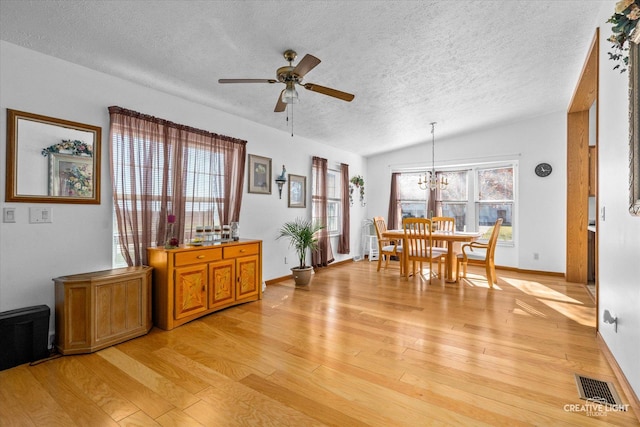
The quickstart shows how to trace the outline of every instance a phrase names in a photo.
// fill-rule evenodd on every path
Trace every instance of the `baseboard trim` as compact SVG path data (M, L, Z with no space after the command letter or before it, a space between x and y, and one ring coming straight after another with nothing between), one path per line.
M600 348L612 369L622 388L625 395L629 400L629 404L636 416L640 422L640 401L634 391L609 348L599 332L597 332L596 335L597 341Z
M509 271L526 274L533 274L549 276L558 277L565 277L565 274L561 272L553 272L536 270L522 269L514 267L496 265L496 269L500 270ZM472 260L468 260L468 264L477 265L484 265L483 261Z
M508 271L512 271L525 274L533 274L549 276L558 277L565 277L565 274L561 272L553 272L536 270L522 269L513 267L501 266L496 266L496 269L499 269Z
M293 275L286 275L288 276L283 276L271 279L265 281L265 285L269 286L274 284L288 280L293 279ZM322 267L325 268L330 268L339 266L345 264L354 262L353 258L349 258L347 259L335 262L330 264L326 267ZM315 271L318 271L318 268L316 268Z
M503 266L496 266L496 269L500 270L511 271L527 274L533 274L556 277L565 277L565 273L557 272L541 271L537 270L521 269L513 267ZM266 285L270 285L285 281L293 278L292 274L267 280L265 283ZM354 262L353 257L348 259L339 261L331 264L324 268L329 268L339 266L348 263ZM476 264L473 260L469 260L469 264ZM365 257L363 260L367 259ZM482 264L481 262L477 264Z

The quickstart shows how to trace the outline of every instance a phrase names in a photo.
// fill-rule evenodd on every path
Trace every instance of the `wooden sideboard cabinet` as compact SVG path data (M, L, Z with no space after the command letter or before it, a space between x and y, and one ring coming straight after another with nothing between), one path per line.
M66 355L70 354L89 353L146 334L152 328L151 297L151 267L143 266L139 267L129 267L54 278L55 289L56 347L60 353Z
M148 264L153 267L153 314L154 324L161 329L169 330L195 319L221 309L242 303L262 299L262 240L240 240L237 241L198 247L181 247L176 249L148 248Z

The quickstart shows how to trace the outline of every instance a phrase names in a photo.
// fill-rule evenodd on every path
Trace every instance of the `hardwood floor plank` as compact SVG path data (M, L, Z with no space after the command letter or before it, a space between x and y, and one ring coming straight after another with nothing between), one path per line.
M368 408L340 394L335 393L326 387L322 383L318 383L313 375L301 375L284 371L278 371L269 377L267 380L286 391L281 392L286 396L291 393L313 399L316 405L320 404L327 407L333 408L343 414L345 414L357 421L355 425L387 426L400 425L397 421L381 411L372 411ZM324 422L329 422L327 414L313 415ZM283 395L273 396L280 399ZM329 414L334 418L337 414Z
M164 427L207 427L180 410L174 409L164 414L156 419L157 423Z
M82 357L74 358L63 358L57 365L58 372L64 376L66 381L75 386L80 392L91 400L114 420L118 421L138 411L138 408L111 386L95 376L94 372L87 368L81 362Z
M157 422L142 411L139 411L118 422L120 423L118 424L123 427L153 426L161 427Z
M268 404L252 401L248 404L243 394L235 396L222 389L212 387L198 394L203 400L184 411L206 426L293 426L322 426L314 420L288 407L271 400ZM268 398L264 395L263 400Z
M0 426L38 426L42 425L61 426L70 425L74 422L63 409L47 391L40 384L33 375L29 365L25 364L14 368L0 372L0 395L2 399L0 406Z
M363 406L374 412L381 412L401 425L424 425L428 423L442 423L448 425L466 425L487 426L492 425L472 418L455 411L401 392L348 374L344 372L322 366L314 372L315 381L323 382L329 390Z
M267 396L271 396L285 405L305 414L309 417L313 418L324 425L335 426L348 426L355 427L368 425L343 412L337 410L333 407L322 403L316 397L312 398L282 386L266 379L261 378L254 375L251 375L241 380L242 384L250 388Z
M125 343L117 348L123 352L123 353L152 369L157 373L168 379L174 384L179 386L191 394L195 394L205 389L209 385L205 382L188 370L169 363L159 355L158 348L153 345L140 345L140 343ZM167 348L162 346L160 349Z
M111 347L98 352L98 355L106 360L119 369L162 396L178 408L183 409L193 404L198 400L195 396L140 362L126 355L115 347Z
M74 382L69 380L64 373L64 367L68 361L64 358L61 358L30 367L30 372L47 392L50 397L54 399L62 410L71 421L68 425L117 426L116 421L104 412L89 396L85 394L83 389L77 387ZM48 425L46 419L49 415L49 413L40 417L35 421L39 425ZM35 419L34 413L30 413L30 416ZM29 397L30 400L35 398Z
M162 396L134 379L100 356L96 353L78 357L78 360L91 370L95 376L115 390L137 407L154 419L159 416L175 408L173 405Z

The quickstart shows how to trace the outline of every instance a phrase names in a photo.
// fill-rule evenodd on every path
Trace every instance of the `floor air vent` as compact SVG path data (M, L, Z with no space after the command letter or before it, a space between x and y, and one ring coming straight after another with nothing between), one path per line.
M602 381L574 374L580 398L583 399L609 405L624 407L622 401L617 393L613 384L609 382Z

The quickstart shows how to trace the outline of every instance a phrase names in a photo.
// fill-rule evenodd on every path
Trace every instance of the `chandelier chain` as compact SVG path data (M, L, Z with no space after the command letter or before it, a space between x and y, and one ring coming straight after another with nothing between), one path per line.
M438 122L431 122L432 146L432 166L431 171L426 171L423 177L419 177L418 184L419 188L423 190L431 189L432 191L438 188L443 189L448 185L448 181L446 177L443 176L438 179L435 168L435 126Z

